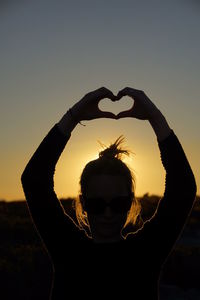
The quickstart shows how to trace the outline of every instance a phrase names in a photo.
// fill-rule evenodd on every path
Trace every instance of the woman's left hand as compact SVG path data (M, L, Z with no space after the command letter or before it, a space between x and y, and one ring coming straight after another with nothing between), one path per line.
M120 113L117 116L118 119L123 118L130 117L142 120L149 120L149 121L159 115L161 115L161 113L154 103L149 99L145 93L141 90L133 89L135 88L126 87L118 93L117 97L119 101L122 97L127 96L131 97L134 101L134 103L131 109Z

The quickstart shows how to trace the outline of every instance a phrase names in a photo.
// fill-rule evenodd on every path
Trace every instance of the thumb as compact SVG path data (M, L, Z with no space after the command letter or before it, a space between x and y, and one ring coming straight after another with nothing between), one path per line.
M116 119L116 115L111 112L107 112L103 111L101 113L101 117L103 118L107 118Z
M116 118L118 119L122 118L131 117L130 112L131 111L122 111L124 112L119 112L121 113L117 114Z

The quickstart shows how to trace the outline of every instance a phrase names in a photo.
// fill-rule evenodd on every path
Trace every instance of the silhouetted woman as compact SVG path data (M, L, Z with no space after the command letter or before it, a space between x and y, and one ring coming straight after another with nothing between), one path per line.
M196 185L193 173L180 143L161 112L142 91L131 88L126 88L120 91L116 97L109 89L101 88L87 94L68 111L46 136L28 163L22 175L22 183L24 191L33 220L53 262L54 278L50 298L58 300L84 297L84 299L113 299L117 297L136 299L158 299L158 286L161 269L165 261L182 231L194 203L196 192ZM80 180L81 193L76 202L76 208L77 222L67 215L58 199L54 190L53 178L56 164L76 125L83 120L91 120L99 118L109 118L118 119L126 117L149 121L155 133L161 156L162 163L166 171L165 192L152 219L144 223L138 231L123 235L126 226L135 225L140 218L140 205L134 195L134 177L131 171L120 158L123 153L128 155L128 151L119 147L122 139L118 139L106 149L100 152L99 158L88 163L83 170ZM130 96L135 100L132 109L120 113L116 116L110 112L102 112L98 107L99 101L104 98L109 98L113 101L117 101L124 96Z

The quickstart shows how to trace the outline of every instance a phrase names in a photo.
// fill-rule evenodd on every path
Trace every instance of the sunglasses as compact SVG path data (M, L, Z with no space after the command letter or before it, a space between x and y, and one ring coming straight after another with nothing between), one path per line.
M103 198L99 197L84 197L85 206L85 210L86 212L91 214L98 215L103 214L105 211L106 207L109 207L113 213L127 213L131 206L133 197L133 193L128 194L130 195L125 196L121 196L113 197L109 203L106 202Z

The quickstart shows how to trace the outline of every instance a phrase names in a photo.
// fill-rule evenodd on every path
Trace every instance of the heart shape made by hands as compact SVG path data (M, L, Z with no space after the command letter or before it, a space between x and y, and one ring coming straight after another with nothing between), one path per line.
M116 115L121 112L123 111L127 111L131 109L132 108L134 104L134 100L131 98L127 96L125 96L120 99L121 100L113 101L108 98L102 99L99 103L99 109L102 111L111 112L115 114Z

